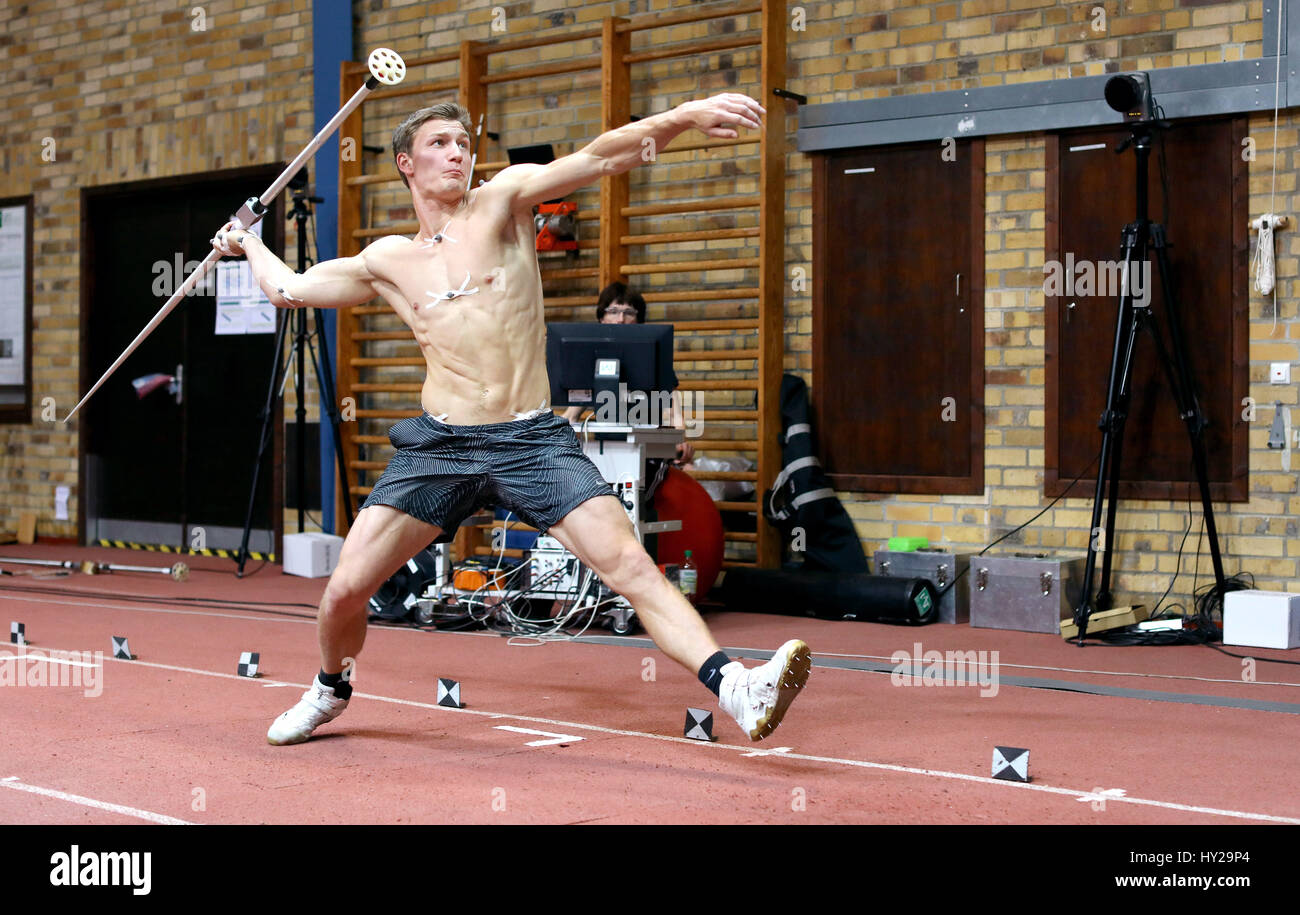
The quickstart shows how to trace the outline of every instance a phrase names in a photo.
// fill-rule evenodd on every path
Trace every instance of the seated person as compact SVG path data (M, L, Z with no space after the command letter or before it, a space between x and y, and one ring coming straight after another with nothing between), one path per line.
M622 283L616 282L606 287L600 294L596 308L596 318L599 323L616 324L645 323L646 305L642 296ZM685 428L680 392L674 387L671 404L663 418L664 424L680 429ZM672 463L680 466L691 462L694 456L694 447L684 440L677 445L678 458ZM584 407L574 406L566 409L563 416L571 422L580 419Z

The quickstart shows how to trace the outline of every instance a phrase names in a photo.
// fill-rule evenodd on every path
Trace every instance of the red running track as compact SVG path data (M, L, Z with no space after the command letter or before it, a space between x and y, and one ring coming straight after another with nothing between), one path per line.
M239 581L229 561L198 556L186 583L140 573L0 580L0 626L24 621L32 657L49 650L104 652L97 686L0 686L0 822L76 824L171 822L230 824L424 823L1151 824L1299 823L1300 678L1293 667L1258 662L1254 682L1242 681L1242 662L1205 647L1080 649L1051 636L940 625L920 629L719 612L705 618L731 654L770 651L790 636L807 640L817 660L808 687L770 739L754 745L718 712L714 744L682 737L686 707L717 708L698 680L640 638L614 645L561 642L521 647L498 635L373 627L356 669L354 700L346 712L303 746L271 747L264 738L271 720L296 700L318 668L313 611L305 607L232 609L186 606L186 598L316 603L325 582L285 576L275 564ZM999 686L916 684L890 675L892 653L915 651L997 651ZM133 551L39 546L0 549L2 554L168 566L175 557ZM1030 784L989 778L994 745L1030 748ZM437 677L460 680L466 709L435 706ZM239 678L234 669L242 651L261 653L261 679ZM113 661L108 649L111 636L128 636L136 661ZM1078 693L1080 686L1150 691L1146 698ZM1276 703L1281 711L1229 707L1236 699ZM1295 659L1298 653L1228 649L1241 654ZM1020 678L1037 678L1058 689L1013 685ZM51 662L12 658L27 671Z

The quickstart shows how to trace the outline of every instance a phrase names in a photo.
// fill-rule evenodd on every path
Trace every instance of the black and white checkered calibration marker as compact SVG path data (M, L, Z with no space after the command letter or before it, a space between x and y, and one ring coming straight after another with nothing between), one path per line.
M10 643L21 646L26 644L25 637L25 623L15 621L11 623Z
M684 731L684 736L689 738L711 742L714 738L712 733L713 719L712 712L688 707Z
M113 636L112 638L112 650L114 659L129 660L134 660L133 656L130 651L127 638Z
M254 678L259 676L258 670L260 654L256 652L242 652L237 667L237 672L239 676L244 677Z
M995 747L993 751L992 764L992 777L996 778L1021 782L1026 782L1030 781L1028 773L1029 749L1006 747Z
M453 708L462 708L460 685L458 681L448 679L438 678L437 705Z

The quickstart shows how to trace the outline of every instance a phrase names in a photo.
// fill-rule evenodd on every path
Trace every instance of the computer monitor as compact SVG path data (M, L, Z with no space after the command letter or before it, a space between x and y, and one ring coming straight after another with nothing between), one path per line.
M546 165L555 160L553 144L536 144L525 146L507 148L507 155L510 165L523 164L537 164ZM555 198L543 202L549 204L561 202L564 198Z
M547 361L552 407L582 406L596 411L595 421L639 426L658 425L678 380L673 368L673 329L671 324L550 323L548 327Z

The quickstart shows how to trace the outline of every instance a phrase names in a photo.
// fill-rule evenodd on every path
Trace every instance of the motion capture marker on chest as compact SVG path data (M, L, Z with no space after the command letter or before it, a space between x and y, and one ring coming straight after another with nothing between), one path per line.
M426 295L432 296L433 300L427 303L423 307L429 308L433 307L443 301L450 301L460 297L477 293L479 290L477 286L471 288L467 288L471 280L471 274L467 271L466 277L460 288L456 290L450 290L440 294L426 290Z

